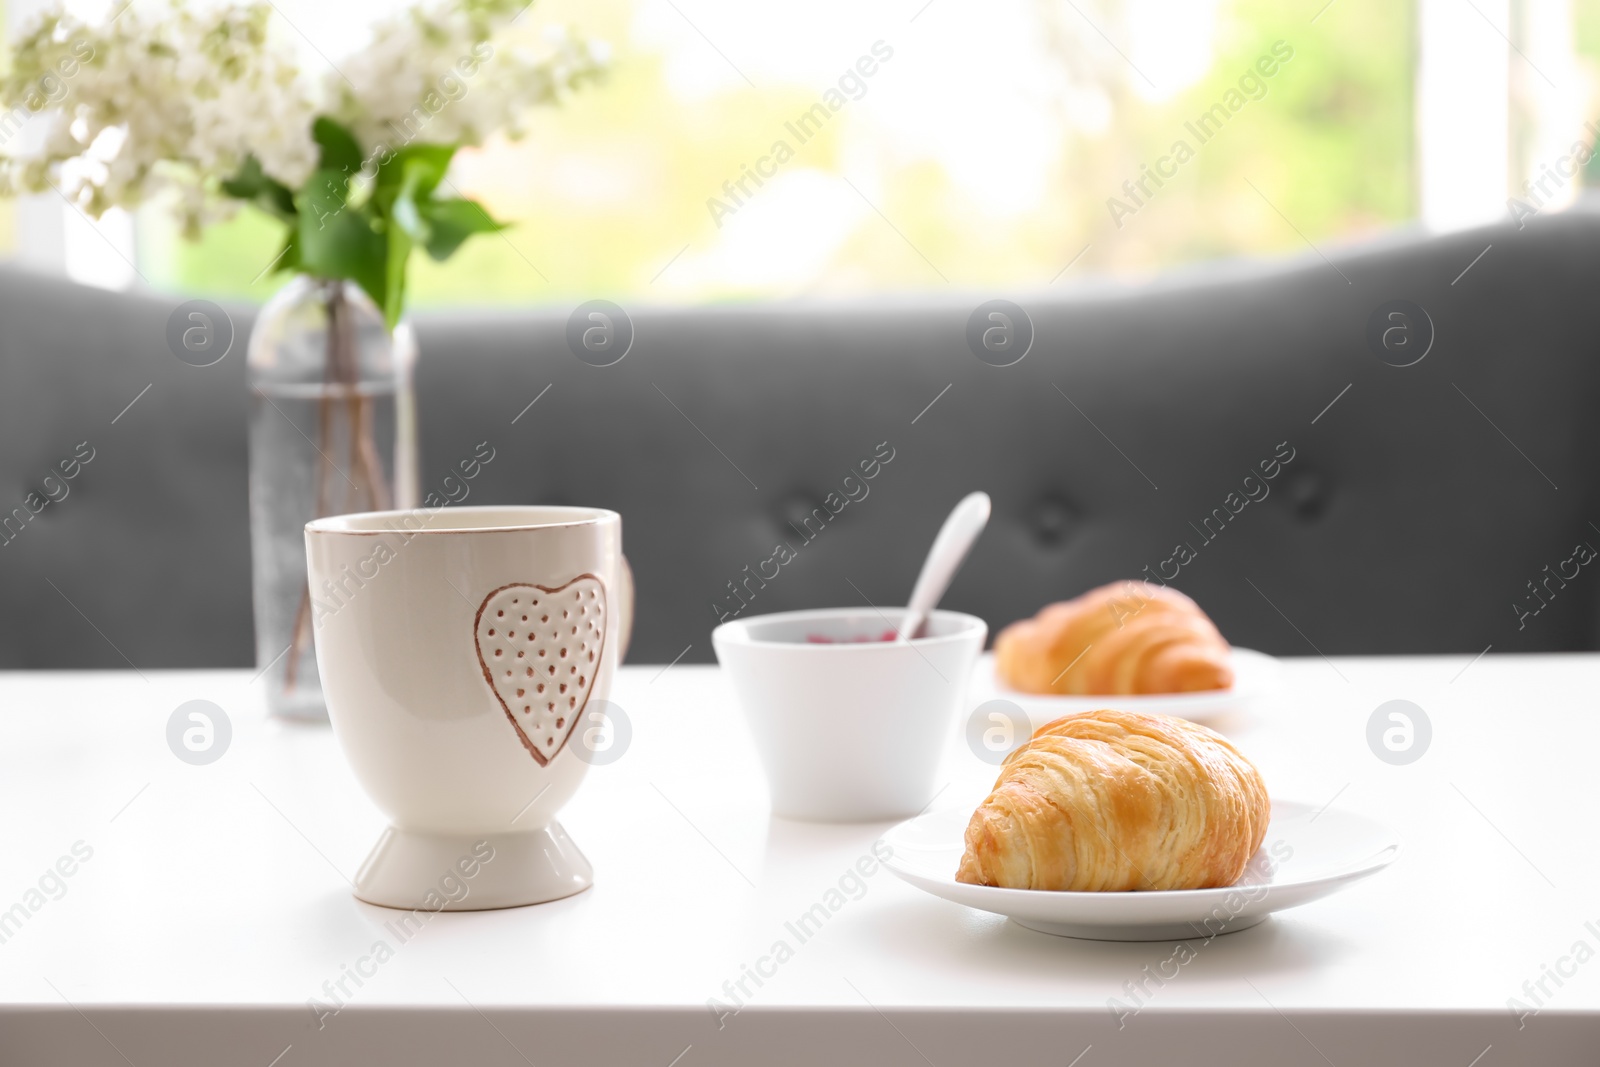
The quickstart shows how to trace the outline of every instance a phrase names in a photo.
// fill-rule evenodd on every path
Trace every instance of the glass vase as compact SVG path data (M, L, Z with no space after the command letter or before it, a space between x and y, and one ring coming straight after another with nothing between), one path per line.
M309 589L302 527L311 519L332 514L413 507L417 504L416 436L412 376L415 348L412 332L403 321L391 334L380 311L359 287L349 282L300 276L288 283L262 308L249 338L249 479L253 596L257 666L271 713L297 719L326 720L313 643L313 617L328 602L326 592Z

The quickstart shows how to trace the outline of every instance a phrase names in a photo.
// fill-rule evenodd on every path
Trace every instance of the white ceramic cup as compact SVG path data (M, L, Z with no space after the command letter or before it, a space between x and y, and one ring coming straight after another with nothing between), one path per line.
M531 904L564 897L592 884L592 867L553 817L577 789L590 764L585 757L625 636L626 573L621 554L621 519L615 512L579 507L451 507L335 516L310 522L305 532L317 659L331 724L359 782L391 822L355 878L358 898L389 907L474 910ZM439 895L441 884L466 886L459 899Z
M840 643L840 639L881 635L896 628L905 609L825 609L779 613L725 622L711 636L719 663L729 676L765 767L774 815L807 820L848 822L906 818L920 812L938 793L937 770L964 703L971 670L986 640L987 624L973 616L943 611L932 613L924 636L907 643L882 642ZM821 636L837 643L811 643L808 638Z

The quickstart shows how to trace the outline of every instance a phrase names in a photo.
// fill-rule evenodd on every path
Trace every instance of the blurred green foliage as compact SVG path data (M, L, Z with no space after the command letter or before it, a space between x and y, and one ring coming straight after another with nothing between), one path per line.
M1575 44L1581 67L1590 82L1591 96L1589 103L1593 103L1593 89L1600 67L1600 3L1595 0L1575 0L1573 7ZM1585 169L1583 175L1584 185L1600 186L1600 157L1596 157ZM1600 119L1590 106L1584 110L1586 120Z

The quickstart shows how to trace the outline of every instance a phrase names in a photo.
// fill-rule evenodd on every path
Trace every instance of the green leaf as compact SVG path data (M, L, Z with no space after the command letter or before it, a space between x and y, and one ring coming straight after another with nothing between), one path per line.
M299 272L302 268L299 250L298 227L292 227L288 230L284 244L271 269L274 273L287 272Z
M412 143L394 152L387 161L381 162L377 172L374 199L379 202L381 211L385 216L404 185L411 183L413 198L430 198L445 176L458 146L447 144Z
M225 195L248 202L274 217L291 224L295 223L296 211L293 193L285 186L265 173L256 157L249 155L234 176L221 182L221 190Z
M403 314L406 291L407 267L412 246L412 238L401 227L390 225L387 235L386 283L385 299L380 305L383 309L387 326L393 332Z
M423 244L429 256L436 261L443 261L455 253L467 238L476 234L498 232L507 228L506 224L495 220L476 202L468 199L450 198L428 200L419 205L419 210L428 225L428 236Z
M353 176L361 171L364 161L358 142L348 129L327 116L321 116L314 121L312 129L313 139L321 148L319 169L341 172L348 177Z
M409 256L415 245L430 246L436 237L426 212L435 191L444 179L456 149L453 144L408 144L380 162L369 202L372 213L385 225L387 243L386 276L386 300L381 302L389 325L392 330L403 314Z
M428 226L421 213L418 202L418 189L428 177L426 164L415 160L405 166L402 183L390 207L389 217L413 242L422 243L427 241L429 235ZM424 203L426 203L426 194L422 194Z
M300 271L319 277L351 279L362 287L379 307L388 309L388 243L367 211L348 203L346 174L341 170L317 169L300 194L297 239Z

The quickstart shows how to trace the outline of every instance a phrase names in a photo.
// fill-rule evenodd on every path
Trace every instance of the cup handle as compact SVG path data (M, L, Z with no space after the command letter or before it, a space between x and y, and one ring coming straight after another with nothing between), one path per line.
M625 555L619 556L617 603L619 647L617 662L620 667L629 649L633 622L635 593L633 573Z

